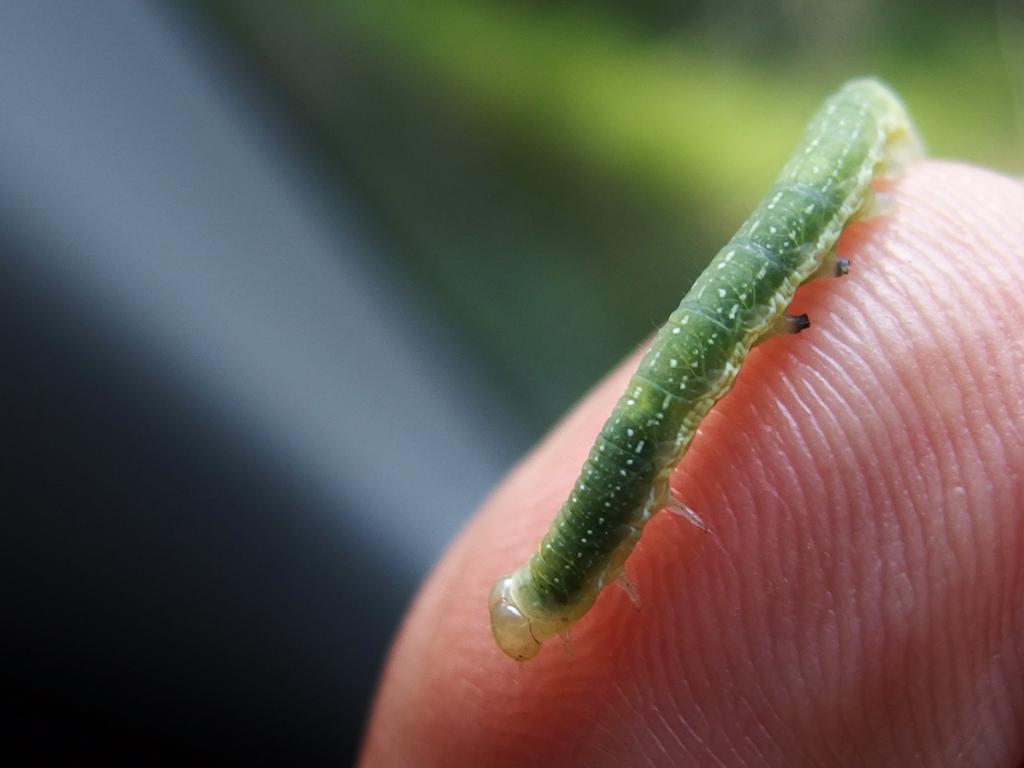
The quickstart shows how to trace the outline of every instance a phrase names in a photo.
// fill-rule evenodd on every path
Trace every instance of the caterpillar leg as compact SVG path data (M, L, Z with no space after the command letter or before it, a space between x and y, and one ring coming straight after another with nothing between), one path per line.
M792 315L788 313L784 313L775 320L755 343L753 346L757 346L774 337L797 334L809 328L811 324L808 316L805 312L799 315ZM677 512L683 516L688 517L685 513Z
M821 264L815 272L811 274L808 280L818 279L824 277L841 277L849 274L850 264L848 259L837 257L834 250L824 256Z
M695 511L671 495L669 493L669 498L665 508L669 512L682 518L699 528L705 532L710 532L710 528Z
M798 315L792 315L788 313L784 313L769 327L755 344L755 346L760 344L771 338L776 336L797 334L805 330L810 327L810 321L808 315L805 313Z
M639 593L634 583L623 573L616 579L616 584L623 591L638 610L642 607Z
M892 195L887 191L877 189L869 187L865 192L864 200L852 218L855 220L867 220L886 214L891 210L893 202Z

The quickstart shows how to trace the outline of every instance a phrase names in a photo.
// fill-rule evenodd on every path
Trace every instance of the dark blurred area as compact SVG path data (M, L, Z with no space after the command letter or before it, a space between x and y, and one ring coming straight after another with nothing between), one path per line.
M155 757L216 754L238 758L349 759L355 747L377 671L401 612L430 563L527 440L508 414L490 407L479 375L464 352L450 342L403 276L385 266L362 230L360 209L329 188L286 124L191 10L113 1L86 4L6 3L0 13L0 238L6 435L3 559L6 568L4 686L15 716L8 741L38 753Z
M933 151L1022 173L1024 161L1024 17L1018 4L814 3L504 2L389 0L159 2L10 0L0 5L0 288L4 423L4 680L7 748L37 757L176 759L214 756L241 762L351 763L387 646L419 581L503 472L597 377L652 330L769 182L817 101L848 76L878 73L903 93Z

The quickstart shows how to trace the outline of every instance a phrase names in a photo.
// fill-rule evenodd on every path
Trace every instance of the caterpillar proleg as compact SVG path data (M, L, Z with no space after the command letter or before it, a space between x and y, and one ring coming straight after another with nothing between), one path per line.
M823 103L808 125L802 141L765 197L728 243L722 248L660 329L599 435L569 496L534 554L515 572L498 580L490 595L490 615L493 634L501 650L518 661L534 657L545 640L565 632L589 610L601 589L622 575L624 565L650 516L669 505L668 478L688 447L702 418L730 388L751 347L773 334L799 332L809 325L808 317L785 314L796 289L803 281L825 274L844 275L850 265L834 256L834 246L846 224L873 209L872 180L897 172L904 162L921 153L918 137L899 99L885 86L872 78L850 81Z

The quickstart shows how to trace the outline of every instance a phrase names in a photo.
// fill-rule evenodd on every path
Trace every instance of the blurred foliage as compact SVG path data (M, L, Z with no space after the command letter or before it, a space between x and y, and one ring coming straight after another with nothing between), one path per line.
M285 4L265 0L215 0L202 4L253 55L348 193L357 195L386 247L489 374L494 389L535 431L544 427L607 368L655 328L770 183L819 100L849 77L873 73L890 82L905 98L933 155L957 157L1018 173L1024 170L1024 20L1019 5L866 0L841 3L725 1L609 0L586 2L431 0L323 0Z

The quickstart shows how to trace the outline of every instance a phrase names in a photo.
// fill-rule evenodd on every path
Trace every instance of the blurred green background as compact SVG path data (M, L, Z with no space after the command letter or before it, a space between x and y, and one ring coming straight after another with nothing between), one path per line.
M849 77L874 73L891 83L906 101L933 156L964 159L1017 174L1024 172L1024 15L1021 2L962 3L861 0L840 3L724 1L472 2L468 0L333 0L281 3L270 0L216 0L199 5L267 80L331 176L369 222L385 255L419 292L445 331L483 371L496 402L535 436L657 325L771 182L818 101Z

